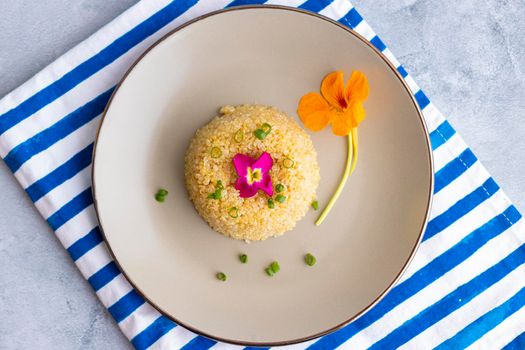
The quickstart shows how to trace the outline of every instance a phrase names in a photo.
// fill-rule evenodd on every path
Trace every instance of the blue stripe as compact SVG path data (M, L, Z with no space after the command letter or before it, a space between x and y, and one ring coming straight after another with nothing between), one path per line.
M102 113L112 93L114 88L111 88L71 113L53 125L13 148L6 156L4 160L13 173L17 171L24 163L35 155L45 150L58 141L64 138Z
M382 40L376 35L370 41L370 43L374 45L378 50L382 52L383 51L386 49L386 46Z
M430 133L430 139L433 151L434 150L435 150L440 146L443 144L453 136L456 132L453 128L448 122L449 121L445 121L440 125L435 130Z
M55 231L64 224L84 209L93 203L91 188L88 188L82 192L49 217L47 220L48 223L52 228Z
M442 231L489 198L500 189L499 187L493 179L489 178L488 180L475 190L457 202L443 213L437 216L428 223L426 231L423 240L427 240Z
M451 161L441 169L435 173L434 193L437 193L461 175L477 161L477 159L470 149L465 149L458 157Z
M197 336L189 342L182 347L181 350L205 350L210 348L217 343L217 342L207 338L201 336Z
M118 323L125 319L127 317L140 306L145 303L144 299L134 290L132 290L107 309L116 321Z
M85 61L48 86L42 89L16 107L0 116L0 135L23 120L27 118L45 106L66 93L83 81L99 71L114 61L144 40L165 26L174 19L178 17L185 12L197 2L197 0L178 0L169 4L118 38L98 53Z
M525 332L524 332L515 338L504 347L503 350L521 350L525 349Z
M420 90L414 94L415 98L421 110L423 110L426 106L430 104L430 100L428 98L423 92L424 91Z
M96 227L83 237L78 240L67 249L67 250L71 257L75 261L81 257L87 252L102 242L103 239L99 228Z
M495 217L478 228L448 250L430 262L415 273L392 289L377 305L357 320L335 333L326 336L310 346L309 349L316 349L335 348L357 333L375 322L398 305L441 277L456 266L468 258L487 242L502 233L511 226L505 217L506 215L512 222L516 222L521 217L518 211L511 205L504 213Z
M88 281L91 285L96 292L103 287L112 280L120 274L120 272L117 266L114 261L112 261L88 278Z
M265 0L234 0L225 7L230 7L246 5L261 4L265 3L267 1Z
M160 316L149 326L130 340L132 344L137 350L144 350L149 347L164 335L177 326L175 323L163 316Z
M397 69L399 73L400 73L403 78L406 78L408 75L408 73L403 66L400 65Z
M435 184L434 193L437 193L436 184L438 185L439 190L449 185L453 181L460 176L471 166L470 162L465 163L465 161L459 157L465 156L465 159L470 160L468 153L464 153L469 150L467 149L463 154L448 163L438 171L434 174Z
M344 24L351 28L355 28L357 25L363 21L363 19L360 15L356 10L355 8L352 8L346 15L339 20L339 22Z
M502 260L468 282L459 287L437 302L427 308L411 319L407 321L369 348L370 350L379 349L393 349L402 345L454 311L468 303L475 297L500 280L516 268L525 262L525 244L517 249ZM460 349L465 347L451 347L453 348Z
M42 178L35 182L26 189L26 191L33 202L35 202L55 188L72 178L82 170L91 164L91 161L93 149L93 144L90 144L63 164Z
M318 13L331 3L333 1L323 0L307 0L307 1L298 7L298 8L309 11Z
M455 335L438 346L436 349L464 349L472 344L481 337L499 324L508 317L520 309L525 305L525 287L508 300L480 317Z

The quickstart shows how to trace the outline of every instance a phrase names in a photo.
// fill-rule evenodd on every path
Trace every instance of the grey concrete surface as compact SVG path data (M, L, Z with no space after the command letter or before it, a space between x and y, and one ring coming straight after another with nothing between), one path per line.
M518 207L525 210L525 199L522 194L525 187L525 139L525 7L524 0L445 1L415 0L355 0L354 4L434 102L449 119ZM44 221L38 214L5 165L0 163L0 349L127 349L131 347L93 293ZM42 1L20 0L0 0L0 96L4 95L137 1L135 0L48 0Z

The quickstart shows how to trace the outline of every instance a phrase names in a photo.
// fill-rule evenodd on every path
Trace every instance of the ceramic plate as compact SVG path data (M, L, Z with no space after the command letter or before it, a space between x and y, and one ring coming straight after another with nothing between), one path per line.
M307 340L333 331L364 313L392 287L411 259L420 241L428 215L433 185L431 150L422 115L403 80L386 58L356 33L326 18L292 9L277 7L249 7L226 10L199 18L165 36L143 55L128 72L116 91L106 110L96 144L93 175L96 208L106 241L119 266L138 291L163 313L178 323L200 334L226 342L256 345L287 344ZM279 238L249 244L224 237L211 230L190 203L184 184L184 154L194 132L216 115L219 107L228 104L259 103L273 105L297 119L296 110L300 96L310 91L318 91L322 77L334 70L344 70L346 77L357 68L369 77L370 95L365 104L367 118L360 126L360 156L356 170L335 207L321 227L313 224L319 212L311 210L292 231ZM311 133L321 170L321 180L317 194L321 207L332 194L343 171L346 149L345 138L334 136L328 128L322 132ZM274 260L280 261L281 271L271 279L263 269ZM166 203L155 202L154 194L160 186L170 191ZM307 251L318 258L315 267L308 267L302 260ZM239 264L238 255L241 251L249 255L249 264ZM228 282L220 282L214 276L219 271L227 272Z

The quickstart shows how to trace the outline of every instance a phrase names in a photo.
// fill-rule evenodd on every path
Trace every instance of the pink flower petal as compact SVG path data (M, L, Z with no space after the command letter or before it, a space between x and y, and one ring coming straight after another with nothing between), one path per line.
M272 180L269 174L267 173L266 172L263 176L263 180L258 183L257 182L257 187L263 191L269 196L273 196L273 187Z
M253 168L261 168L263 174L269 172L273 165L273 159L269 153L265 152L261 154L261 155L258 159L253 162L252 167Z
M247 183L244 177L239 177L236 182L234 187L238 190L241 198L248 198L256 195L258 190L257 186L252 186Z
M247 168L252 165L255 161L252 157L243 154L237 153L233 158L233 163L236 171L239 177L245 177L247 173Z

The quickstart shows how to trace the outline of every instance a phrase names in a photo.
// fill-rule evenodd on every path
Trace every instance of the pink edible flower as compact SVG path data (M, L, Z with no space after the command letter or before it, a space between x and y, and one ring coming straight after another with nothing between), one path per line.
M273 165L273 160L269 153L265 152L255 161L252 157L238 153L233 158L233 163L238 176L235 187L239 192L241 198L248 198L256 195L259 189L265 192L269 196L273 196L273 187L271 178L269 172Z

